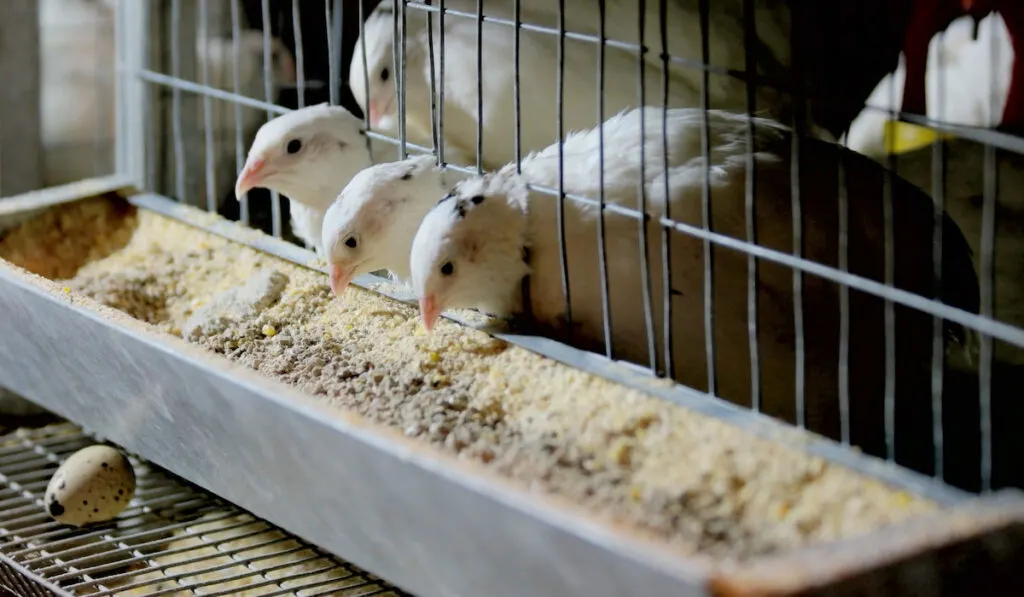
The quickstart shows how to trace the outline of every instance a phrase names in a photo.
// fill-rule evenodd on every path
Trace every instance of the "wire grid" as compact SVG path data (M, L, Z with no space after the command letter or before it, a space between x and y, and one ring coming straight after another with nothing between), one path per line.
M77 450L97 442L72 423L59 423L36 429L23 428L0 437L0 584L20 595L110 595L154 597L160 595L297 595L305 597L328 595L359 597L405 595L377 578L335 558L257 518L133 457L138 485L133 500L115 521L76 529L51 520L45 509L43 497L47 483L61 462Z
M607 202L603 190L598 197L584 197L565 190L560 151L558 183L553 187L531 183L530 190L558 201L558 224L565 320L572 322L564 217L566 201L599 208L598 231L605 357L615 358L608 290L615 281L608 276L605 218L611 213L636 220L640 234L642 294L648 357L644 364L653 376L672 375L672 306L668 282L662 297L652 296L652 277L669 280L668 234L662 236L662 272L651 272L647 262L647 223L702 240L708 394L716 395L715 353L742 347L716 347L712 247L736 250L747 256L748 351L751 371L751 409L762 410L757 280L761 263L777 264L792 270L795 359L795 423L802 427L807 423L806 364L803 293L805 275L835 283L839 289L839 438L851 445L851 406L859 399L848 388L859 372L850 370L851 290L884 299L885 344L878 349L885 354L884 419L885 451L881 455L895 461L896 361L895 307L908 307L932 316L931 414L922 413L921 425L933 429L934 476L944 478L943 375L945 364L943 320L963 325L981 338L978 377L980 460L977 467L981 491L992 488L993 462L992 398L993 340L1024 348L1024 329L993 318L993 236L998 176L995 150L1024 151L1024 141L1009 134L981 128L951 125L936 119L870 106L904 122L938 127L986 145L980 278L981 310L975 313L893 286L895 264L892 177L887 175L884 196L885 279L875 280L849 273L849 208L843 164L839 164L838 268L805 259L799 159L792 159L792 251L786 252L758 245L754 175L746 176L744 239L717 233L711 220L710 187L705 176L699 225L678 221L669 214L647 213L647 189L638 183L638 210ZM189 27L194 24L201 36L211 35L207 0L155 0L147 4L153 13L169 16L170 36L163 39L171 59L138 64L126 52L152 57L161 53L153 44L157 36L125 37L121 47L122 77L145 83L146 92L171 91L171 142L173 185L160 185L154 158L160 137L148 116L146 180L150 189L163 188L180 200L205 194L207 207L215 210L218 202L210 123L211 102L227 102L234 107L237 126L233 156L237 172L241 168L246 147L241 125L243 112L262 111L266 119L310 103L309 90L327 85L330 103L358 108L342 96L344 56L357 40L342 35L343 24L358 20L358 40L373 2L256 2L264 36L262 90L247 94L241 89L238 66L243 2L230 1L230 29L235 61L232 86L210 86L206 65L189 75ZM747 82L747 117L756 112L755 90L759 85L786 88L786 81L755 73L755 0L743 0L745 69L733 70L710 64L710 0L691 0L702 29L701 61L669 54L664 0L638 3L642 15L647 6L657 6L662 20L654 32L641 18L636 27L643 45L606 36L606 1L593 3L600 20L599 36L571 30L566 26L566 0L557 2L557 26L523 21L520 10L529 0L513 0L513 19L494 16L478 1L475 11L451 9L444 0L422 1L403 0L395 4L394 18L398 129L397 137L372 130L366 118L367 137L395 145L400 158L413 153L434 153L442 165L463 172L482 173L482 128L478 122L475 166L450 164L445 158L444 88L431 79L433 146L416 145L407 138L405 98L407 27L410 18L426 12L431 41L440 47L440 80L445 80L445 19L471 19L477 22L477 107L482 109L483 23L515 29L513 57L516 130L515 147L517 170L524 152L520 142L521 94L529 92L529 75L520 73L520 38L522 31L558 36L558 136L564 139L563 110L565 40L588 41L598 46L598 121L605 120L604 91L609 86L627 83L604 80L606 48L632 51L642 65L644 52L661 55L664 74L672 63L702 72L701 107L709 106L709 77L730 76ZM282 36L281 18L290 12L297 70L296 101L284 106L271 83L270 30ZM941 286L943 183L946 174L942 143L935 141L934 152L935 221L932 240L936 289ZM310 61L301 41L326 34L327 82L307 76ZM667 106L668 75L659 81L635 80L639 105ZM788 87L795 99L791 158L799 157L805 107L802 88ZM189 190L191 159L208 156L202 167L208 184L197 194ZM270 233L285 236L280 197L272 193ZM323 11L325 28L303 31L301 15ZM665 323L659 361L654 316L659 300ZM706 164L710 149L710 125L705 117L700 140ZM249 197L242 197L239 220L252 225ZM202 109L192 113L182 107L188 97L202 99ZM606 153L602 133L600 145L602 188ZM751 119L746 140L752 146L756 132ZM799 52L794 52L793 71L799 71ZM441 25L437 36L429 24L435 19ZM145 110L150 111L154 100L147 94ZM754 157L747 156L748 171L753 172ZM663 121L663 147L667 147L666 126ZM791 39L798 39L795 20ZM195 136L205 128L205 140Z

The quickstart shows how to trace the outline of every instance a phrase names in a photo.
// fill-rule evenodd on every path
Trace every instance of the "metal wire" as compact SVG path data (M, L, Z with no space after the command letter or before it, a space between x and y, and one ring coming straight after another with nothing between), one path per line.
M713 273L714 261L711 242L704 238L703 251L705 352L707 361L707 392L712 395L717 395L716 357L714 331L714 282ZM701 134L701 151L704 167L701 203L702 223L703 230L708 231L713 229L711 206L711 141L708 111L711 107L710 100L710 73L705 69L702 73L701 88L702 125ZM710 7L709 0L701 0L698 5L701 33L701 54L703 63L710 64Z
M297 90L297 107L301 109L306 106L305 63L304 54L300 4L299 0L292 0L292 12L293 32L295 47L295 63Z
M598 196L599 206L597 228L602 310L602 320L604 331L605 356L610 359L615 355L612 334L612 324L609 294L610 290L608 273L606 231L605 165L606 155L604 127L598 127L599 143L599 187ZM598 122L605 122L605 60L606 4L605 0L599 0L598 5L601 43L598 48L598 65L597 82L598 104ZM516 152L518 168L519 156L518 133ZM518 54L516 63L518 71ZM518 97L517 99L517 115L518 113Z
M113 522L77 529L53 521L46 512L42 494L57 467L75 451L97 442L72 423L57 423L38 429L21 429L0 437L0 579L28 587L22 594L71 595L134 595L145 597L173 594L231 595L243 590L258 595L338 595L342 596L403 595L399 590L247 513L132 457L138 488L127 508Z
M240 39L241 35L239 0L231 0L232 51L233 55L232 82L233 95L241 97L240 89L241 85L239 67L241 59ZM243 132L242 103L235 101L231 101L234 106L235 124L235 141L236 171L241 172L246 158L246 151L244 145ZM240 221L248 225L250 221L250 211L248 191L242 197L238 198L240 205Z
M269 0L261 0L261 10L263 26L263 62L264 96L266 103L273 104L275 100L274 87L274 76L272 72L271 37L271 18L269 4ZM280 195L272 190L270 194L272 225L272 235L280 238L283 233ZM266 115L268 121L274 117L274 112L268 109Z
M175 171L175 187L176 197L182 201L186 196L185 182L186 168L184 153L181 104L182 99L181 88L172 87L172 129ZM173 79L180 80L182 75L181 70L180 42L181 32L181 0L172 0L171 7L171 74Z
M943 253L949 251L949 232L943 230L943 215L947 206L961 199L947 185L946 163L948 156L945 144L937 140L932 144L930 181L934 202L930 251L935 294L924 296L894 287L895 278L903 266L895 245L905 246L899 220L894 221L900 200L895 159L889 160L883 188L884 275L882 281L851 274L851 262L856 263L856 246L851 246L851 236L857 237L859 222L853 219L859 211L847 188L852 181L848 173L853 162L844 155L838 160L838 222L827 231L838 235L838 265L834 267L805 259L805 241L812 246L817 230L812 230L813 220L805 220L805 214L814 212L803 202L819 200L801 188L801 179L812 175L802 169L800 157L807 147L803 138L804 117L802 103L809 89L772 73L766 74L758 61L759 44L753 0L743 1L743 22L744 64L741 70L710 64L712 57L710 31L714 23L710 11L718 8L707 0L695 3L701 32L700 57L671 56L669 45L674 34L667 20L674 3L659 0L656 11L642 0L637 3L639 18L635 28L629 22L628 27L637 33L637 39L614 39L617 23L609 19L616 4L598 0L596 25L593 30L573 31L576 4L561 0L551 7L559 11L549 22L536 22L538 13L531 4L516 0L497 17L483 0L462 3L455 9L449 8L444 0L403 0L393 13L392 31L396 41L393 53L398 112L398 137L372 131L368 114L364 114L367 144L382 142L396 146L399 158L414 153L436 153L438 164L466 174L478 174L485 171L485 148L491 156L502 140L488 138L480 117L476 121L475 164L448 165L445 155L446 107L451 91L445 80L454 75L448 62L454 47L446 32L455 19L472 19L467 38L475 33L475 64L469 68L476 73L476 97L472 97L473 87L462 100L482 115L486 110L483 78L488 75L486 48L491 28L510 27L513 33L511 57L499 57L511 61L514 120L513 159L519 173L524 154L535 148L526 147L523 134L524 120L532 117L526 107L531 91L531 72L521 70L521 52L538 34L557 41L556 124L559 141L572 132L567 126L572 94L572 63L566 60L576 48L565 44L589 43L595 48L596 66L597 121L602 122L607 118L608 90L623 82L612 80L605 69L611 52L630 52L635 58L639 73L636 83L638 105L659 104L658 100L649 100L656 92L648 91L645 76L645 59L650 51L659 51L661 72L660 105L667 106L677 81L670 81L670 67L693 69L693 77L700 80L700 103L705 108L712 108L711 75L745 82L747 124L745 133L747 148L743 209L744 231L735 237L717 232L712 210L711 156L715 147L706 115L701 124L700 149L704 162L704 180L700 197L701 222L692 224L676 221L678 208L667 205L661 215L648 213L648 194L652 190L639 180L636 186L638 206L614 203L605 188L610 176L606 168L615 158L616 147L607 147L604 127L597 127L598 191L589 197L574 193L565 170L573 165L559 143L557 179L545 184L528 184L530 191L556 202L561 285L565 299L565 322L570 341L574 332L573 318L579 316L579 292L569 284L576 279L568 265L567 229L572 229L572 209L566 210L566 203L596 211L597 255L601 294L601 323L605 357L616 358L611 291L617 281L609 275L609 262L616 257L608 253L609 231L606 220L609 215L635 220L638 227L641 280L640 288L629 288L622 292L637 292L643 302L646 356L642 363L652 374L674 376L679 373L672 353L679 348L679 338L690 336L673 324L680 314L673 310L672 272L676 265L672 250L675 235L684 234L701 241L703 252L703 312L704 351L707 357L707 392L717 394L720 389L719 359L742 347L717 345L715 332L725 314L716 313L716 287L725 283L715 279L715 266L723 250L742 252L746 262L745 308L747 316L746 342L750 360L750 407L757 411L768 409L762 384L767 356L761 354L762 340L770 330L759 328L759 318L765 318L761 281L762 261L792 269L795 370L794 420L799 426L813 425L817 413L813 386L809 385L813 375L813 345L805 342L805 333L810 336L816 323L813 313L814 295L803 296L812 283L803 276L810 275L835 284L838 297L838 439L848 445L864 437L864 431L854 426L853 414L860 414L862 397L852 393L859 371L853 367L860 364L852 358L851 342L858 338L856 312L851 313L851 290L882 299L884 306L884 344L877 349L884 352L884 390L881 407L886 457L899 461L904 448L897 446L897 432L903 433L905 424L900 393L906 386L897 343L895 326L901 321L896 305L920 311L931 318L930 369L930 421L923 408L919 416L922 428L931 427L934 475L944 479L950 467L950 453L944 451L950 429L943 430L944 404L946 400L945 416L950 416L945 376L948 368L944 327L948 322L962 325L978 333L981 359L977 369L980 398L981 485L988 489L992 484L994 450L992 433L993 401L993 376L997 370L993 342L1002 341L1024 347L1024 330L995 318L996 213L999 190L996 148L1024 153L1024 140L1009 133L946 123L942 101L947 84L940 73L939 78L938 111L928 115L903 114L898 108L894 92L889 106L865 109L886 110L892 119L955 133L962 138L983 143L988 147L984 155L984 184L981 244L978 257L981 288L981 311L975 314L942 302L943 288L949 281L943 279ZM231 1L232 50L234 55L232 91L211 86L209 67L205 62L198 81L188 81L185 75L188 66L180 54L190 31L188 20L183 18L180 0L171 0L169 73L155 67L142 69L131 74L152 89L169 90L171 98L171 126L174 162L173 179L174 192L179 199L186 199L192 174L187 161L196 148L190 141L189 111L183 108L183 96L201 98L204 114L206 157L206 205L209 210L215 209L217 186L214 164L212 113L218 102L231 102L235 116L235 164L240 170L245 156L245 143L252 132L244 130L243 109L251 109L266 112L268 118L291 110L276 103L271 65L271 16L268 0L260 1L263 24L263 97L246 97L242 77L240 36L243 25L239 0ZM782 129L793 133L789 156L793 167L789 173L791 219L784 223L792 228L792 245L784 250L775 250L759 245L759 235L768 233L758 230L758 216L765 217L767 212L759 212L759 192L770 191L758 177L758 163L752 151L759 141L752 117L767 106L758 105L757 89L768 86L792 94L797 99L793 122ZM420 64L412 62L420 48L410 46L418 41L408 35L412 18L412 30L418 30L421 16L427 25L431 119L431 147L425 147L407 137L407 77L417 75ZM337 62L347 49L340 37L345 15L340 3L324 0L328 54L328 75L331 104L339 103L338 89L349 82L341 80L341 69ZM299 107L307 104L306 89L317 82L306 80L306 70L316 59L305 53L303 39L319 35L314 31L302 32L300 2L293 0L290 11L295 42L295 56ZM657 164L649 164L651 148L645 143L640 144L641 167L669 168L669 143L668 117L663 114L660 125L662 155ZM359 18L360 39L363 47L365 97L369 95L370 84L363 23L367 15L360 1L347 18ZM662 235L660 250L662 265L660 272L651 273L648 236L653 224ZM655 323L652 275L660 275L663 284L661 314L665 321L661 327ZM198 33L204 41L211 35L207 0L200 0ZM280 236L282 228L279 199L275 194L272 199L273 234ZM648 44L646 30L654 27L644 17L656 13L659 21L656 27L659 40ZM240 219L247 223L251 217L247 197L241 199ZM146 138L151 145L164 137L149 131ZM796 55L791 70L799 75L801 58ZM666 194L670 189L670 180L666 175L662 180ZM641 113L641 124L646 135L645 118L652 118Z
M218 201L216 188L215 167L213 112L212 99L206 94L202 98L202 105L204 125L206 192L207 211L216 212ZM205 48L209 48L210 37L208 23L208 11L207 0L199 0L199 38ZM209 62L209 56L201 61L201 79L203 86L210 87Z
M665 199L664 213L665 217L671 219L670 182L668 129L669 91L670 84L669 69L669 58L667 20L667 0L659 0L659 35L661 48L660 57L662 64L662 116L661 121L662 151L663 191ZM660 228L662 240L663 315L664 374L671 378L675 375L673 360L673 310L672 301L673 291L671 271L671 235L669 231ZM601 121L605 120L602 113Z
M572 305L565 226L565 200L564 141L565 131L563 118L564 114L565 46L565 0L558 0L558 38L556 84L556 125L558 149L557 180L557 235L562 286L564 301L564 325L567 338L571 343L573 336L573 326ZM647 263L645 258L642 263Z
M638 185L639 208L638 212L639 250L640 263L637 265L641 273L641 291L648 356L648 365L652 374L657 374L658 369L657 358L657 348L653 312L653 301L650 276L648 249L648 232L647 228L649 216L647 208L647 191L645 181L641 175ZM638 0L638 40L640 40L640 50L637 54L638 78L638 106L646 106L644 55L645 24L646 4L645 0ZM646 133L645 110L639 112L639 125L641 136L639 155L640 171L646 173ZM709 393L714 394L714 390L709 388Z
M761 409L760 384L760 363L758 341L758 261L751 255L747 256L747 294L748 338L751 372L751 409L758 413ZM746 141L748 149L746 160L745 202L746 234L747 243L757 244L757 229L755 199L756 193L756 164L754 159L755 133L753 117L757 110L755 85L748 80L746 87L746 99L748 124L746 132ZM758 69L754 53L756 41L755 9L752 0L744 0L743 6L745 67L749 76Z

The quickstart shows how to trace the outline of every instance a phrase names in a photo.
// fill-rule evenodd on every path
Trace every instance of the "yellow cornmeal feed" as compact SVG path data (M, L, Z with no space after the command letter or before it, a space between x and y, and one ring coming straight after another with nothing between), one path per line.
M0 256L81 293L301 389L341 409L353 411L464 458L477 460L539 492L556 494L582 505L596 516L634 526L680 550L732 561L859 534L937 507L785 445L800 442L799 432L785 433L779 443L760 439L722 422L560 364L445 320L426 335L413 308L357 288L332 298L324 276L150 212L138 211L103 198L63 206L20 226L0 241ZM184 329L199 310L220 304L218 296L271 273L286 283L264 297L270 306L241 317L228 317L213 329Z

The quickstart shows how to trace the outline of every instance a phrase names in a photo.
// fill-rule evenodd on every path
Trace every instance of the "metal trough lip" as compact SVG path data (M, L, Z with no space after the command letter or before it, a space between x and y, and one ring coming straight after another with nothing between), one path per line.
M612 361L603 356L571 347L555 340L540 337L485 329L493 336L541 355L587 372L636 389L711 417L731 423L750 432L777 442L784 440L780 431L793 429L767 416L678 384L669 384L630 364ZM809 454L821 457L847 468L869 475L891 485L947 506L958 504L970 496L967 492L942 484L931 478L880 459L863 455L824 437L808 434L800 440L799 448ZM135 205L272 255L303 267L327 273L326 269L313 267L314 253L281 239L266 235L255 236L251 230L222 219L210 223L198 222L194 211L169 198L149 193L129 195L128 200ZM368 274L356 277L352 283L364 289L413 306L418 304L412 291L379 276ZM471 327L481 328L452 315L444 315L449 319Z
M0 272L0 378L4 385L175 473L412 592L423 595L582 595L595 597L629 595L709 595L716 566L706 558L683 557L640 536L590 518L562 499L538 495L473 463L463 462L392 430L328 407L294 389L178 339L158 332L124 314L56 291L58 285L1 263ZM761 434L785 427L781 423L683 389L667 388L603 358L528 337L502 335L514 343L612 379L624 379L654 394ZM968 495L823 439L803 444L802 448L944 505L965 505ZM312 253L220 220L201 227L306 266ZM128 198L136 204L197 226L192 212L164 197L142 194ZM83 198L68 187L62 200L55 192L41 196L48 206ZM903 537L903 543L931 550L936 542ZM357 281L363 286L383 280L369 275ZM12 214L0 207L0 230ZM1006 498L1019 510L1021 500L1014 491ZM21 197L22 207L39 211L39 206ZM940 527L947 511L930 524ZM813 546L797 553L816 553Z

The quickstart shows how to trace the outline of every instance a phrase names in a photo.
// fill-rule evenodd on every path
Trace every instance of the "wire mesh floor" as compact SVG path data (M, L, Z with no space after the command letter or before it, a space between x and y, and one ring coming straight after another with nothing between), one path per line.
M63 422L36 429L21 428L0 437L0 596L70 595L177 596L193 595L298 596L338 595L346 597L397 596L406 595L378 579L193 486L133 457L137 480L136 493L128 508L113 522L80 529L65 526L51 519L42 505L46 484L62 461L79 449L97 442L74 424Z

